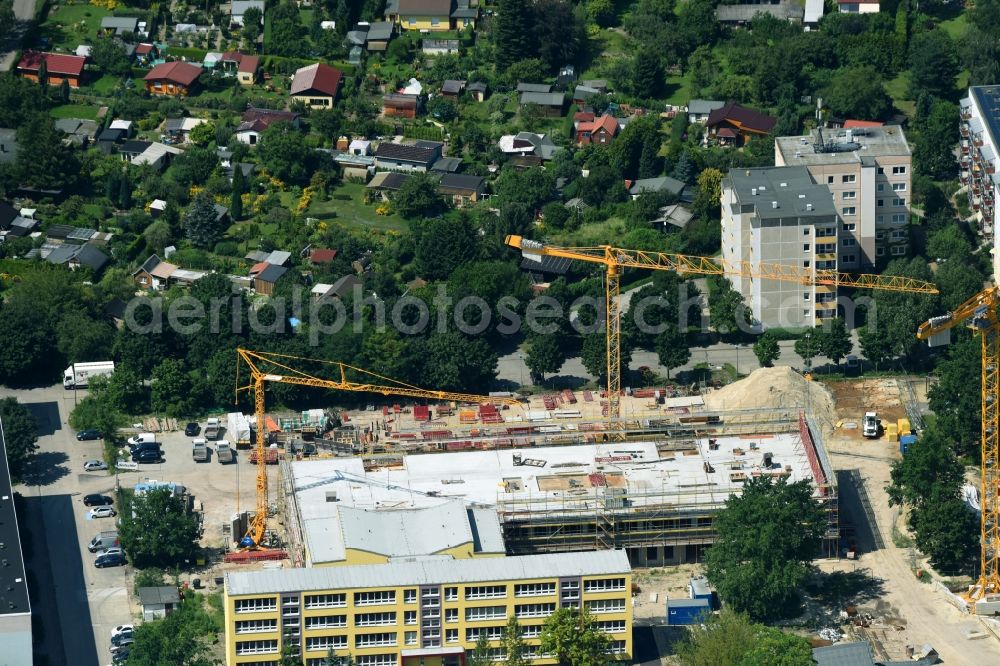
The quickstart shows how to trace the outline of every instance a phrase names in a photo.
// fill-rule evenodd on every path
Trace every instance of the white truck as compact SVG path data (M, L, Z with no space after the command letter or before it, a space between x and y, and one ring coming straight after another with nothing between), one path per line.
M879 435L879 423L876 412L866 412L864 416L863 425L863 436L867 438L877 438Z
M89 552L95 552L120 545L118 532L115 529L110 531L102 531L94 536L88 545Z
M227 414L227 436L235 448L248 448L252 445L251 438L251 432L249 420L243 413L236 412Z
M207 419L204 431L204 438L211 441L218 438L220 425L219 419L214 417Z
M209 460L209 456L206 439L200 438L192 440L192 457L195 462L206 462Z
M217 459L220 464L227 464L234 461L234 452L228 441L223 440L216 443L216 455Z
M70 389L87 388L90 379L94 377L111 375L114 371L115 367L114 362L110 361L103 362L75 363L64 370L63 384L65 389Z

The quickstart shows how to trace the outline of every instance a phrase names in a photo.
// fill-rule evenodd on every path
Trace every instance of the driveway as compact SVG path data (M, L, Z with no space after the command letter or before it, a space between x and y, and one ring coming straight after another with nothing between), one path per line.
M10 71L14 64L14 56L20 45L23 37L35 15L35 0L13 0L13 10L17 21L13 30L0 41L0 72Z

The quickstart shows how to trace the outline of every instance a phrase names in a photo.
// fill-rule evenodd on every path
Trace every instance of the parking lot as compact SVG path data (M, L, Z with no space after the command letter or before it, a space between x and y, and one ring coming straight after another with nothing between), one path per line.
M119 624L138 622L141 609L130 599L132 567L97 568L92 564L96 556L87 550L87 544L98 531L116 529L115 518L90 519L82 497L93 492L113 495L117 483L126 488L150 480L178 483L185 486L205 510L203 545L217 550L225 545L222 526L238 508L254 509L255 467L248 464L246 452L241 451L234 464L220 465L213 454L207 462L194 462L191 455L191 440L181 432L158 433L164 456L162 463L140 465L138 470L118 473L83 471L85 461L102 457L102 441L77 441L67 422L75 401L86 395L84 391L70 392L58 385L42 389L20 390L0 389L0 397L13 396L30 408L39 421L39 449L32 462L25 484L18 489L26 497L24 521L31 531L31 560L26 564L38 584L30 602L44 623L45 651L51 664L94 664L101 666L110 663L109 641L112 629ZM277 467L268 468L272 492L277 486Z

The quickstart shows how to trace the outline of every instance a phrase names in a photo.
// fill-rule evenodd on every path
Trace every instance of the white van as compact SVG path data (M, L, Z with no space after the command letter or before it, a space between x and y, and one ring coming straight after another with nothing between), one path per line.
M130 446L136 446L147 443L156 443L156 436L152 433L140 433L127 440Z

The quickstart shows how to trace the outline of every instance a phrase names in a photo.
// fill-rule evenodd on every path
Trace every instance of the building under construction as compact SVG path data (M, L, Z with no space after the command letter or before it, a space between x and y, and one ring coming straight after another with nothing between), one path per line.
M714 538L713 517L731 494L738 494L746 480L760 476L787 477L791 482L808 479L814 484L814 497L828 509L829 523L823 546L825 556L838 553L838 497L835 477L816 429L806 415L795 408L699 413L695 416L630 423L625 441L586 443L584 423L576 436L564 430L557 446L541 427L517 437L477 437L472 450L449 451L448 441L422 440L422 450L443 450L439 453L399 453L293 462L290 499L296 515L306 561L313 566L374 562L428 555L471 557L499 555L498 536L507 555L619 548L626 550L634 567L696 562ZM365 548L369 535L391 525L398 539L385 541L380 553Z

